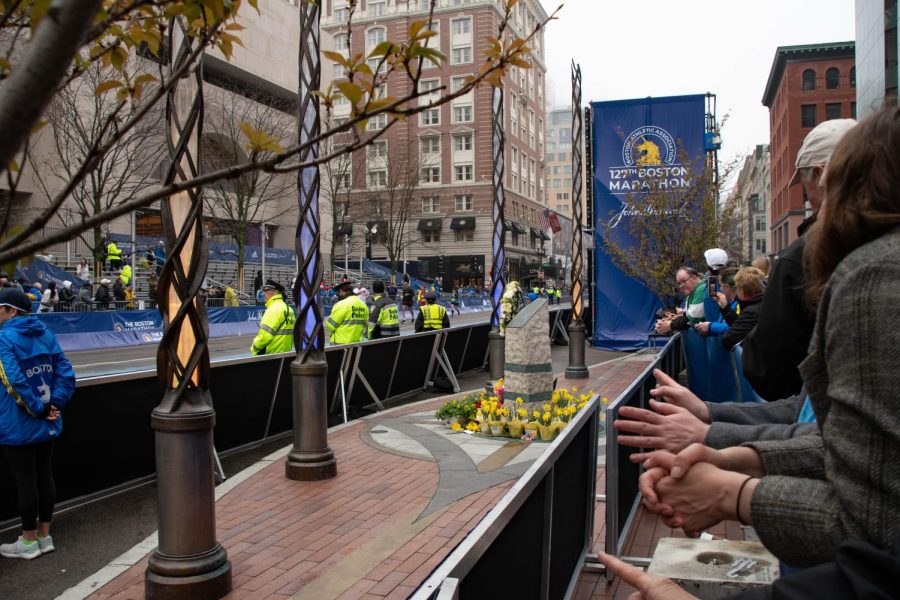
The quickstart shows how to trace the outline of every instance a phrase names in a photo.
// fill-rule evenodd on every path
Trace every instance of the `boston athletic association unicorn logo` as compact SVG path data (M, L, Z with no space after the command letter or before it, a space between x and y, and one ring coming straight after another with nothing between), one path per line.
M659 147L654 143L643 137L642 136L640 144L635 146L635 150L637 155L636 166L657 166L662 164Z

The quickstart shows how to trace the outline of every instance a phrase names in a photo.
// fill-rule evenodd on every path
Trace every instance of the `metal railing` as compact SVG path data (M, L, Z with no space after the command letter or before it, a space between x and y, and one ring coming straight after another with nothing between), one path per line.
M413 600L464 598L529 598L552 599L570 597L573 593L593 538L597 453L599 399L595 395L551 445L412 595Z
M607 405L605 412L607 425L606 448L606 493L605 497L606 527L605 552L621 557L640 502L640 494L638 490L638 480L642 471L641 465L632 463L628 458L634 453L643 450L618 445L618 432L612 425L618 417L620 409L624 406L647 408L650 392L655 386L653 370L658 368L674 378L683 369L684 363L681 334L676 334L667 340L665 346L658 350L658 355L618 397ZM649 559L641 557L626 557L622 559L634 564L645 565L649 563ZM596 557L589 558L596 564Z

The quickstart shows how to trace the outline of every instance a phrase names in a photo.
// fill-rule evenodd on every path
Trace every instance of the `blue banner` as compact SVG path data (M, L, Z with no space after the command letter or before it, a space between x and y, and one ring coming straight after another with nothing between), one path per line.
M27 264L19 263L16 269L16 278L25 280L30 283L40 281L45 289L50 282L56 282L58 290L63 288L63 281L72 281L72 292L76 292L85 282L71 273L57 267L43 260L36 258L32 258Z
M238 248L236 244L226 243L208 242L209 260L220 262L237 262ZM290 249L266 248L266 264L296 266L295 251ZM135 236L135 243L140 260L142 254L153 252L156 248L161 246L162 238L150 236ZM126 257L132 253L130 235L110 233L108 237L115 242ZM258 246L244 245L244 263L261 263L262 255L262 248Z
M628 276L615 266L605 250L604 236L609 228L622 228L616 233L619 241L630 216L641 213L640 193L649 183L670 188L685 188L693 184L690 180L690 166L682 163L685 155L696 160L703 158L705 95L672 97L649 98L592 103L593 177L595 306L594 347L616 350L634 350L645 346L654 327L656 311L662 306L659 298L643 284Z

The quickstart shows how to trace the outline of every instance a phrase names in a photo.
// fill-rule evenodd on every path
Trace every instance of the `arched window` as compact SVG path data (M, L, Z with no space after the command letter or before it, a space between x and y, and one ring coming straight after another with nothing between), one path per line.
M855 66L854 66L850 68L850 87L855 89L856 85L856 73Z
M816 77L815 73L812 69L808 69L803 72L802 77L802 87L803 91L815 90L816 86Z
M345 33L339 33L334 36L334 46L336 50L342 50L349 49L349 34Z
M384 28L379 27L371 29L367 32L367 47L373 47L385 41L386 37L386 32Z
M826 70L826 89L838 89L840 76L839 71L836 67L832 67Z

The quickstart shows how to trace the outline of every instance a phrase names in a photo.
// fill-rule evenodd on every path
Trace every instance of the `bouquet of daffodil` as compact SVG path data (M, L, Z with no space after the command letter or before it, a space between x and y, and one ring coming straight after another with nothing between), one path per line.
M501 316L499 326L500 335L505 335L505 329L519 311L524 304L524 296L518 282L516 281L510 281L501 297Z

